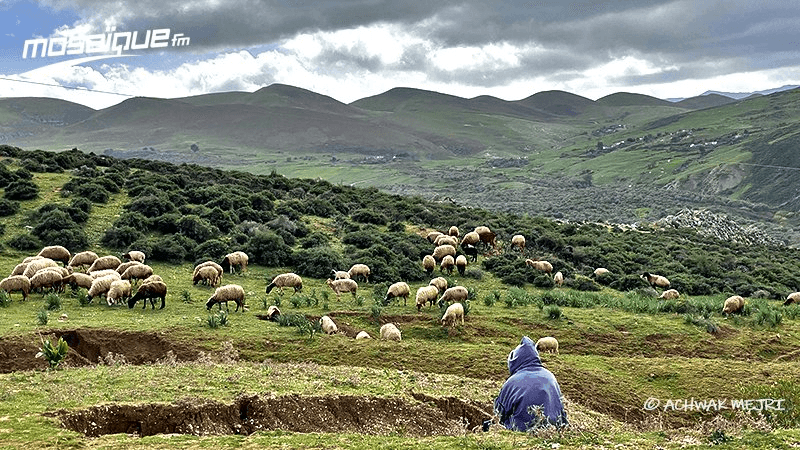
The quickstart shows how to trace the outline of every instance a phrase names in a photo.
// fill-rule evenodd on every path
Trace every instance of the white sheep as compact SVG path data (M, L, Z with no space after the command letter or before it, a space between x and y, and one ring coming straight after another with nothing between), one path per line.
M196 265L193 271L193 280L196 275L198 271L204 267L213 267L216 271L218 275L212 284L213 285L217 285L221 283L223 274L224 274L224 270L221 265L213 261L209 260Z
M118 273L117 275L115 271L116 277L110 275L105 277L101 277L93 280L92 284L89 289L87 295L87 300L90 301L96 296L99 295L106 294L110 288L111 283L120 279Z
M448 275L452 275L452 273L455 263L454 257L450 255L445 255L442 259L440 266L440 271L443 272L447 271Z
M303 285L302 278L298 275L289 271L288 273L279 274L273 278L271 282L266 288L267 295L273 288L278 287L281 293L283 293L283 287L290 287L294 289L294 293L302 291Z
M48 258L53 260L62 262L64 266L68 265L71 259L71 255L68 249L62 246L58 245L48 246L41 249L37 256L41 256L45 258Z
M266 315L268 320L273 321L275 321L280 317L281 313L279 309L276 305L271 305L268 309Z
M437 287L432 285L429 285L418 288L415 299L418 310L419 312L424 305L428 302L431 307L436 300L439 294L439 291Z
M59 272L50 270L40 270L30 278L30 287L31 291L42 291L49 288L59 292L63 278Z
M0 289L10 294L12 292L21 292L24 300L26 300L31 289L30 279L22 275L13 275L0 280Z
M133 280L133 281L146 279L153 274L153 269L149 265L141 264L137 264L127 268L121 276L122 280Z
M126 261L128 262L121 263L115 270L121 275L130 267L134 265L136 265L143 264L138 261Z
M526 240L524 236L520 234L519 234L512 236L511 242L512 248L515 247L519 248L520 252L524 255L525 254L525 250Z
M442 277L436 277L430 281L429 285L436 286L439 291L440 292L444 292L448 287L448 283L446 278Z
M19 275L23 275L29 263L23 262L18 264L17 264L12 271L10 275L12 276Z
M557 271L553 279L556 286L562 286L564 281L564 277L562 271Z
M237 306L235 312L241 307L243 312L246 310L245 299L245 292L241 285L229 284L216 288L215 292L206 303L207 310L210 310L215 303L218 304L220 311L222 302L226 304L226 311L228 308L228 301L234 301Z
M454 236L444 235L440 235L434 242L435 245L439 246L444 245L448 245L457 246L459 241L457 240L459 239Z
M547 336L539 339L536 344L536 349L541 353L545 352L559 354L559 344L555 337Z
M448 324L452 327L456 327L459 317L463 326L464 322L464 318L465 314L463 305L460 303L452 303L446 310L441 320L442 326L446 326Z
M380 338L384 340L390 340L401 341L402 337L401 336L401 331L392 323L385 323L380 329Z
M788 295L784 303L785 307L793 303L800 303L800 292L793 292L789 294Z
M745 302L744 298L735 294L734 296L729 297L725 300L722 311L723 314L730 314L740 312L744 306Z
M653 274L647 273L649 272L644 272L640 277L644 279L649 282L652 287L659 287L667 290L670 286L669 280L665 277L659 275Z
M114 276L118 279L121 279L121 275L114 269L105 269L87 273L91 278L96 279L108 276Z
M459 273L459 274L463 276L465 274L465 270L468 263L467 259L465 255L458 255L458 256L455 261L455 265Z
M121 302L131 297L132 288L130 282L126 280L117 280L112 282L110 286L106 296L108 305L113 305Z
M343 293L352 293L354 299L356 299L358 285L356 281L348 278L347 279L331 280L330 278L326 280L326 284L333 290L337 297L337 300L340 300L340 295Z
M438 231L432 231L428 233L427 232L426 238L429 242L434 243L436 239L440 236L444 234Z
M668 289L663 292L659 297L661 299L667 300L671 300L679 298L680 294L679 293L676 289Z
M216 286L216 283L219 278L218 272L215 267L209 266L204 266L195 271L193 277L193 285L197 285L198 282L202 282L204 284L212 286Z
M448 235L453 236L457 238L460 236L460 231L458 227L454 225L450 227L448 231Z
M249 259L248 255L241 251L236 251L226 255L223 259L222 263L220 264L223 268L228 267L229 273L234 274L234 266L238 266L242 272L246 272Z
M81 288L90 289L92 283L94 279L90 276L83 273L75 272L65 277L64 277L62 281L64 285L70 285L74 291L74 289Z
M410 294L410 288L407 283L403 282L396 282L389 287L383 302L388 302L392 299L402 297L404 300L404 307L407 303L407 300Z
M334 321L329 317L329 316L325 315L320 318L320 324L323 332L329 335L333 334L338 332L338 328Z
M472 245L474 246L481 241L480 236L477 232L472 231L467 233L466 233L462 239L460 244L462 247L466 245Z
M432 255L434 259L439 263L445 256L449 255L454 258L457 252L454 246L448 244L444 245L438 246L434 249L434 251Z
M142 263L144 263L146 256L144 252L140 251L133 250L123 254L122 257L125 258L130 261L136 261Z
M361 330L355 337L356 340L368 339L372 339L368 332Z
M358 278L363 278L364 281L368 283L369 281L369 277L371 272L369 267L365 264L358 263L353 265L348 272L351 279L358 281Z
M611 272L607 269L603 267L598 267L593 271L593 275L595 278L605 274L610 273Z
M108 269L116 269L121 263L120 259L115 256L111 255L107 255L98 258L91 264L87 272L90 272Z
M468 291L465 287L461 286L454 286L444 291L444 292L437 302L439 305L443 305L449 302L461 302L466 301L469 295Z
M350 274L346 271L340 271L333 269L331 271L331 275L333 278L333 280L346 279L350 279Z
M68 266L75 268L85 266L90 266L98 257L97 253L90 251L84 251L75 254L69 261Z
M537 270L543 272L548 273L552 273L553 267L551 263L547 261L542 260L538 260L526 259L525 261L526 265L532 267Z
M432 274L434 270L436 265L436 261L432 255L425 255L423 258L422 263L424 271L425 270L428 275Z
M23 275L31 279L35 273L44 268L49 267L58 267L57 263L51 259L47 258L42 258L30 261L24 270Z
M147 278L142 281L142 284L144 284L152 282L163 282L163 281L162 277L156 274L154 274Z

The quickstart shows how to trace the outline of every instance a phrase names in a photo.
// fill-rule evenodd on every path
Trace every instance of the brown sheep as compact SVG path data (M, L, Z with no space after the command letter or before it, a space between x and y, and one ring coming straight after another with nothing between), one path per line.
M161 298L161 305L159 309L164 309L165 305L165 300L167 293L167 287L165 283L161 281L150 281L152 282L142 283L135 294L128 299L128 307L133 308L137 301L142 300L144 304L143 309L146 309L147 301L149 299L152 309L155 309L155 299ZM238 301L237 303L237 311L238 309Z
M488 227L484 226L476 227L474 231L479 235L480 241L491 246L495 251L497 246L496 239L496 234L489 229Z

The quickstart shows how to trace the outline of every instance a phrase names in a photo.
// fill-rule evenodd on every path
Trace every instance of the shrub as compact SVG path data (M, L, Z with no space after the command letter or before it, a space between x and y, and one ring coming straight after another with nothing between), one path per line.
M11 200L30 200L36 198L38 195L38 186L33 181L27 180L18 180L10 183L5 189L4 198Z
M90 182L88 183L79 185L75 188L74 192L78 197L83 198L95 203L107 203L109 199L110 195L109 191L104 187L98 183Z
M559 306L555 305L547 305L543 310L546 317L551 320L559 320L562 316L562 312Z
M11 216L15 214L19 211L20 207L19 202L4 198L0 200L0 217L4 217Z
M49 320L49 316L47 310L42 309L44 310L40 310L37 314L37 320L38 324L42 326L47 325L47 324Z
M60 310L62 306L62 302L60 296L55 293L49 293L44 297L45 302L44 306L46 310L51 311Z
M30 234L20 234L8 240L7 244L11 247L17 250L24 251L38 250L43 247L42 242L37 237Z
M104 246L115 249L121 249L129 247L131 244L144 237L144 234L139 229L128 226L124 226L120 227L113 227L106 230L101 240L101 242Z
M272 231L256 231L249 239L245 250L251 257L254 263L271 267L284 266L290 265L293 261L292 257L293 255L292 249L286 244L282 238Z
M328 247L316 247L309 249L301 250L295 253L294 261L297 273L302 276L324 279L330 276L331 270L333 268L345 267L344 260L340 254Z
M56 369L59 364L66 358L69 348L67 343L63 339L63 337L59 337L58 343L52 344L49 338L42 342L42 347L39 348L39 352L34 356L37 358L44 358L48 363L50 369Z
M386 225L389 220L386 215L371 209L361 209L356 211L351 214L351 219L356 222L369 224L380 225Z

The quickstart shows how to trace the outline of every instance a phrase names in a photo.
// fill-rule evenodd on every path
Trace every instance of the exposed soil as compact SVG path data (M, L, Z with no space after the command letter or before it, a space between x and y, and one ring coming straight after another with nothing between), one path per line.
M160 333L142 332L130 332L100 329L76 329L72 330L50 330L42 339L63 337L69 346L69 352L64 364L74 367L98 364L99 358L104 358L110 353L124 356L125 361L130 364L141 364L152 363L164 358L171 351L177 361L193 361L199 356L197 350L187 345L173 342L163 337ZM47 368L47 361L34 357L41 345L41 341L38 335L12 337L0 337L0 373L10 373L16 371L43 369Z
M78 411L62 410L48 415L58 417L64 427L91 437L109 434L124 433L145 436L174 433L200 435L250 434L262 430L280 430L298 432L350 432L377 435L395 433L412 436L456 435L478 428L489 416L483 411L488 406L465 402L456 398L436 398L414 393L416 401L397 398L354 396L301 396L296 394L279 397L241 396L230 405L202 399L185 399L175 404L157 404L135 405L113 404L97 406Z

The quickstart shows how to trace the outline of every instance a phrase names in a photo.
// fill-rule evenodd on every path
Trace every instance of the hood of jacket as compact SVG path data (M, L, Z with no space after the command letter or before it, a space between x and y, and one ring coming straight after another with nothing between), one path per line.
M540 357L535 344L528 336L524 336L520 344L515 349L511 351L508 357L508 367L511 376L522 370L531 370L539 368L543 368Z

